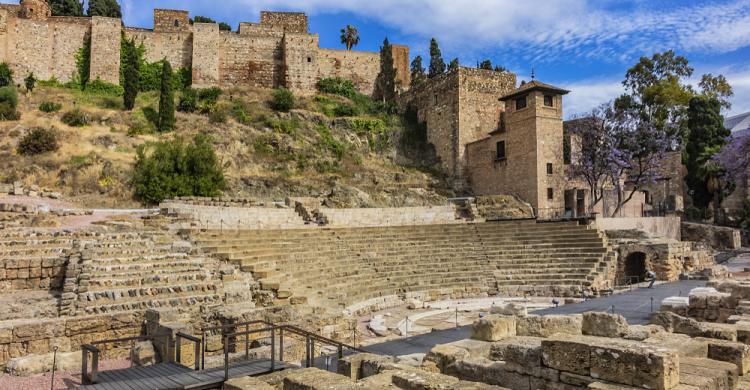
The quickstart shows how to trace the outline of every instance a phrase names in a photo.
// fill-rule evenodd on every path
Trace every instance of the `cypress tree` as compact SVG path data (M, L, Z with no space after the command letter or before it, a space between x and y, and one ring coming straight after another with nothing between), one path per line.
M446 73L446 65L444 60L443 60L441 51L435 38L432 38L430 45L430 54L429 77L431 78Z
M70 16L79 17L84 16L83 2L79 2L78 0L50 0L49 3L52 15L53 16Z
M450 72L459 68L460 67L460 63L458 58L455 58L449 63L447 71Z
M689 134L684 153L687 170L686 182L692 193L694 205L701 208L707 207L713 199L713 195L708 188L707 178L703 169L704 165L711 156L711 152L720 149L725 143L731 132L725 128L723 118L721 114L721 104L718 99L699 96L691 99L689 103L688 114L688 124Z
M392 53L392 47L387 38L386 37L380 51L380 72L377 77L376 82L375 98L381 99L385 102L394 100L396 95L396 70L394 67L394 61Z
M422 63L422 57L419 55L414 58L411 64L411 87L415 87L421 84L424 80L426 76L424 67Z
M125 61L123 69L124 106L126 110L132 110L134 106L137 95L140 88L140 64L136 47L134 41L123 38L124 42L121 47L125 50L125 52L123 57Z
M121 18L122 16L121 8L119 4L116 0L89 0L89 4L88 13L89 16L98 16L116 18Z
M174 94L172 81L173 73L170 63L165 58L163 61L160 98L159 103L159 131L162 132L173 131L176 121L175 117Z

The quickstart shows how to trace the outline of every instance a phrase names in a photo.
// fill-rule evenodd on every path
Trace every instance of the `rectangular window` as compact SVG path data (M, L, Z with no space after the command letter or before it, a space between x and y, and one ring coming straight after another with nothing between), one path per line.
M434 95L434 104L437 105L438 103L438 95L436 95L438 94Z
M554 200L554 190L552 188L548 188L547 191L547 199L550 200Z
M498 141L496 145L496 161L501 161L506 159L505 141Z
M525 96L518 98L515 101L516 106L516 110L519 110L527 107L527 97Z
M544 105L547 107L553 107L553 96L549 95L544 95Z
M553 164L551 163L547 163L547 173L548 175L552 175L553 173Z

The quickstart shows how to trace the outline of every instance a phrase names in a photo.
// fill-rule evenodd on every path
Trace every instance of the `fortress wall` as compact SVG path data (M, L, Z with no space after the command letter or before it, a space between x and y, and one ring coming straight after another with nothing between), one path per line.
M120 56L122 23L120 19L100 17L92 17L91 62L91 68L90 77L92 80L98 78L109 83L119 84L120 68Z
M143 44L145 49L145 59L150 62L155 62L166 58L170 63L174 69L182 67L190 67L193 60L193 34L190 32L159 32L137 29L125 29L125 34L128 39L134 39L137 45Z
M226 32L220 33L219 46L219 80L222 85L241 85L253 87L274 88L282 84L284 73L283 52L282 48L283 32L275 32L266 36L256 36L250 37L239 34Z
M192 76L193 84L198 87L204 87L218 84L220 79L220 62L219 58L220 42L219 24L210 24L198 23L193 26L194 30L193 36L192 67Z
M410 54L408 46L392 44L392 54L396 71L396 81L399 88L403 90L409 88L411 83L410 60Z
M370 96L374 91L375 80L379 72L380 66L380 60L379 53L328 49L319 49L318 76L320 79L338 77L351 80L359 92Z
M21 83L23 78L32 71L40 79L49 79L54 75L50 55L53 47L54 25L44 21L24 19L12 19L11 28L8 35L9 42L7 55L9 60L8 62L13 70L16 83ZM71 75L68 71L66 79Z
M276 30L285 31L289 33L308 33L308 17L304 13L284 12L275 12L261 11L261 25L268 26Z
M74 20L65 20L54 23L52 59L52 66L51 73L58 79L62 81L70 80L77 71L75 56L79 50L83 47L90 29L91 20L88 18L64 18ZM37 76L37 78L46 78Z
M457 145L454 140L459 131L459 86L460 80L458 71L435 77L403 95L401 99L403 107L410 106L419 108L417 115L419 122L427 124L427 141L435 147L436 153L440 160L439 170L454 177L460 174L457 158L458 154Z
M317 71L319 62L318 47L319 39L317 35L309 34L302 34L286 33L284 39L284 62L286 66L284 78L284 82L286 87L296 92L300 93L315 91L317 82Z

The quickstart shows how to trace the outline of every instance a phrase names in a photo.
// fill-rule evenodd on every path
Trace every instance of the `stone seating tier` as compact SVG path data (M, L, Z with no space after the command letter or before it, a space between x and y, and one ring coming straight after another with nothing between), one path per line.
M571 223L538 224L533 221L500 222L392 227L300 229L296 230L246 230L204 231L194 238L195 243L206 251L236 264L259 280L263 289L282 291L283 295L302 296L312 303L345 306L377 297L416 292L425 292L460 297L465 297L516 289L520 293L535 292L540 295L554 291L570 296L595 287L598 275L603 271L607 253L606 243L597 231Z

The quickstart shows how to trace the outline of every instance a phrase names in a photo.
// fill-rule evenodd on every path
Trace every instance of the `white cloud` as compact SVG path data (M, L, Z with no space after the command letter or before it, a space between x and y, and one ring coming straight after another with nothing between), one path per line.
M670 48L688 50L729 52L750 44L750 0L721 0L706 4L687 2L675 6L669 3L659 9L645 7L637 0L621 3L637 5L626 10L611 10L614 2L589 0L563 0L539 2L521 2L514 0L483 0L467 1L445 0L389 0L367 1L313 0L223 0L224 9L241 9L253 16L263 9L302 10L311 14L339 12L349 12L384 23L405 34L439 38L447 49L461 52L463 58L477 50L511 51L529 61L555 61L569 56L621 62L629 60L631 56Z
M580 114L584 114L599 106L616 98L624 92L623 86L620 80L594 80L592 81L583 81L570 84L563 84L565 88L571 91L564 99L564 113L566 118L570 118Z

